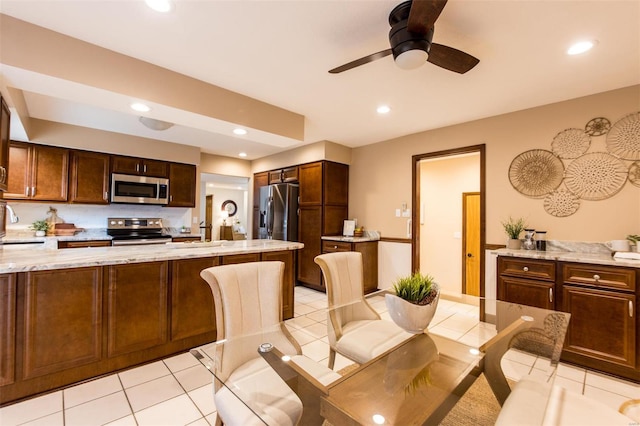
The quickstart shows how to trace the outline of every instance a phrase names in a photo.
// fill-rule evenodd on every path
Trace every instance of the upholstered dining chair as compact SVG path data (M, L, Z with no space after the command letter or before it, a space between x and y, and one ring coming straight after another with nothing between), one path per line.
M401 343L412 336L390 321L383 320L364 298L363 271L362 253L357 252L337 252L316 256L314 261L320 266L327 291L328 305L329 309L327 322L330 351L328 367L333 369L337 353L357 363L361 364L370 360Z
M283 285L284 263L278 261L245 263L211 267L201 271L201 276L211 287L215 306L217 334L217 341L226 341L216 347L216 361L213 367L215 375L219 380L214 379L214 398L218 412L218 424L239 425L267 424L272 425L295 425L302 419L303 403L274 370L258 353L259 344L268 342L284 354L290 355L293 361L321 383L325 385L339 378L338 374L318 364L302 355L301 347L282 324L281 291ZM251 411L238 397L251 406ZM252 411L259 415L259 420Z

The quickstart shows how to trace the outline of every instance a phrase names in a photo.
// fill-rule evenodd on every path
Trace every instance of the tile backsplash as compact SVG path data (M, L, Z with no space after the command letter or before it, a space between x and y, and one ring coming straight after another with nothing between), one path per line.
M149 205L114 204L106 205L68 204L45 203L14 202L9 200L8 204L12 206L19 219L19 223L10 223L7 219L7 231L28 229L35 220L46 220L48 217L47 213L50 206L57 209L57 215L67 223L74 223L77 228L107 228L107 217L155 217L162 218L164 227L179 228L183 226L191 227L192 208L165 207Z

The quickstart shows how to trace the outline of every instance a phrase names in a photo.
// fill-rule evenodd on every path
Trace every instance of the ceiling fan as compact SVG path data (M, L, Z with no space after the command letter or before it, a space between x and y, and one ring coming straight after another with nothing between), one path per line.
M479 63L479 59L457 49L447 46L432 42L434 31L434 24L447 3L447 0L409 0L398 5L390 12L389 21L391 28L389 34L390 48L364 57L330 70L329 73L337 74L382 58L392 54L397 65L403 69L411 69L419 67L426 61L451 71L463 74L470 70Z

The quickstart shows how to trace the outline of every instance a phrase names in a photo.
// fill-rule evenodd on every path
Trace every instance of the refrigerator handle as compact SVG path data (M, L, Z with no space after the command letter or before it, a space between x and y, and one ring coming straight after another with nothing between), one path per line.
M266 216L266 226L267 234L271 239L273 232L273 222L274 218L273 212L274 214L273 207L273 197L269 195L267 203Z

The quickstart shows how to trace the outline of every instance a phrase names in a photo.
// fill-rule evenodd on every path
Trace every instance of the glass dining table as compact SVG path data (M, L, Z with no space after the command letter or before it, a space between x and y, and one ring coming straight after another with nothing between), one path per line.
M544 379L548 384L553 382L570 316L565 313L464 295L443 294L429 329L421 334L415 334L366 363L346 368L329 383L317 377L328 371L325 359L321 364L299 355L291 343L291 323L284 322L255 333L215 342L191 350L192 354L211 372L213 380L212 393L223 389L251 413L253 424L278 425L271 417L264 414L264 401L257 400L255 389L262 385L249 380L235 380L221 365L225 357L244 357L247 362L261 358L279 377L301 401L303 413L299 425L390 425L439 424L482 373L485 377L495 398L502 405L510 392L510 385L502 369L502 360L508 351L535 357L537 366L545 366ZM296 318L299 324L304 316L316 319L329 317L330 309L321 309ZM381 307L385 291L365 296L371 305ZM471 331L460 336L453 332L454 324L462 324ZM348 305L331 309L351 309Z

